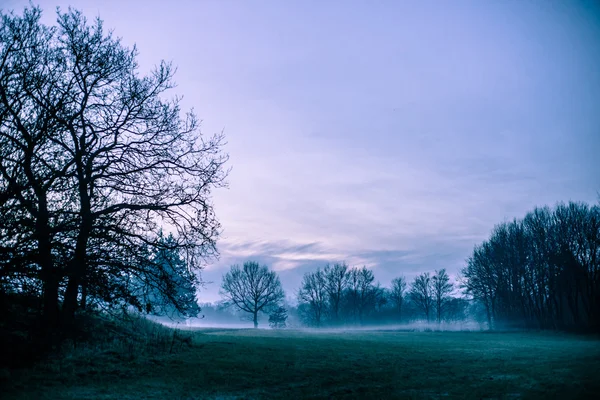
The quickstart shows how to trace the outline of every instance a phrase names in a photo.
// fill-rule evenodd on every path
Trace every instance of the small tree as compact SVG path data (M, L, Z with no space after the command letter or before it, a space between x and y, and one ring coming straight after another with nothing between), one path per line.
M258 328L258 313L261 311L267 311L281 302L284 298L284 293L279 279L277 275L274 271L270 271L266 265L261 266L256 262L248 261L243 264L243 268L238 265L232 265L230 271L224 275L220 293L228 302L233 304L239 309L252 315L254 324L254 328Z
M280 306L272 312L269 318L269 324L271 328L277 329L286 328L286 322L288 317L286 307Z

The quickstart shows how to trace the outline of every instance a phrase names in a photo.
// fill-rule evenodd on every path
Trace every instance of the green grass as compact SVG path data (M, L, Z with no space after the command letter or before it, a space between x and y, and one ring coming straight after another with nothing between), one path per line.
M17 399L229 399L280 398L284 399L313 398L472 398L593 398L600 393L600 342L596 338L546 333L429 332L352 331L324 333L293 331L211 329L194 332L191 347L183 346L173 353L162 351L154 355L150 353L124 355L120 352L102 351L87 355L74 352L72 356L50 363L26 370L11 372L5 395Z

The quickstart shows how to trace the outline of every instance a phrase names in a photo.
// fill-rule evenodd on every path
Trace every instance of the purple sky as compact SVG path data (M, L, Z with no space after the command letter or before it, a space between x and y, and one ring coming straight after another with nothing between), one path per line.
M185 107L193 107L203 120L203 132L212 133L225 129L231 161L230 189L215 192L214 201L225 232L219 243L221 259L205 268L203 279L214 282L199 294L202 301L217 301L220 278L229 265L253 258L278 270L289 297L295 293L303 273L325 263L345 260L351 265L373 267L377 279L386 286L393 277L444 268L456 274L475 245L485 239L495 223L522 216L535 206L571 200L595 202L600 188L600 11L599 2L553 1L228 1L40 1L47 23L55 19L54 7L72 5L90 18L100 16L127 45L138 44L142 71L165 59L179 66L176 79ZM27 1L3 0L4 8L21 10Z

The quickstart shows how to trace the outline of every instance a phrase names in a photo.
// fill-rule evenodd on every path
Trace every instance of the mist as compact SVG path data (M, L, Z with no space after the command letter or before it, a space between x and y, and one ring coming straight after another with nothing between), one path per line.
M600 3L592 1L280 1L37 0L0 1L0 397L14 399L279 399L597 398L600 391L600 183Z

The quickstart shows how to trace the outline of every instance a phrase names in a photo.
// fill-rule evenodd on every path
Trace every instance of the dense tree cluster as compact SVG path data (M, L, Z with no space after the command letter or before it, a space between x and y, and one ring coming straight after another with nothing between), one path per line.
M392 280L391 288L386 288L375 282L374 272L366 267L350 267L343 263L337 263L305 274L298 292L298 311L305 324L312 326L360 325L382 323L398 323L419 320L430 320L434 311L437 323L450 319L456 319L457 314L462 313L464 318L465 309L468 305L466 301L456 300L463 303L462 309L446 307L452 298L450 294L454 289L445 270L436 271L432 278L429 273L423 273L415 277L409 288L405 277L399 277Z
M600 317L600 209L598 205L571 202L567 204L559 204L553 209L546 207L534 209L522 219L497 225L488 240L476 247L463 272L467 292L483 304L490 326L554 329L599 329Z
M182 113L178 98L168 99L168 92L173 86L173 66L163 62L147 75L140 74L136 60L137 50L124 47L111 33L105 31L99 18L90 24L79 11L58 12L57 26L46 26L40 22L41 12L38 8L27 8L22 15L2 14L0 24L0 297L4 305L17 295L33 299L34 310L40 313L44 329L38 331L43 335L69 325L77 309L93 303L102 307L133 306L155 312L166 306L186 315L195 313L190 294L197 283L193 270L200 267L202 261L216 253L215 244L219 229L210 199L211 190L224 184L226 155L222 154L223 135L204 137L199 133L197 117L192 113ZM161 235L163 227L173 234L167 238Z

